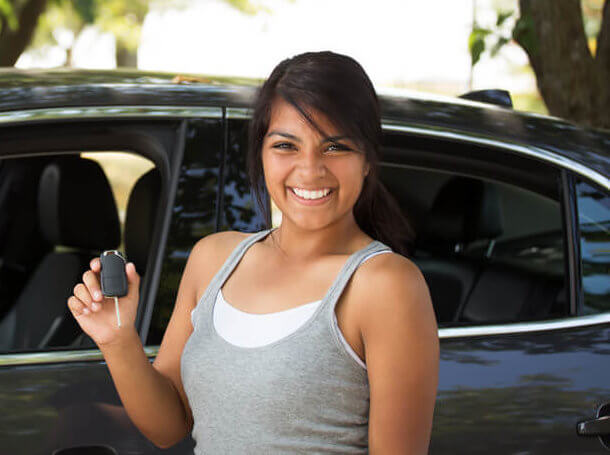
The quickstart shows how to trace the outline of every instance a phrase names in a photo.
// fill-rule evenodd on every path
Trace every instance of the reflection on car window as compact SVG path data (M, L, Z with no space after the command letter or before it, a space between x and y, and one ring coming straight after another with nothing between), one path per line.
M197 241L216 230L216 213L218 193L220 163L222 158L222 119L199 119L189 121L186 133L183 158L180 170L168 237L162 264L161 277L146 343L148 345L159 345L172 313L181 277L191 250Z
M564 249L565 243L562 226L558 187L556 198L540 195L535 192L501 182L464 176L445 171L436 171L417 167L395 166L385 163L381 170L382 181L396 198L416 231L412 260L417 264L425 277L429 287L439 326L455 326L508 323L556 318L568 315L567 286Z
M256 232L265 228L264 218L252 194L246 168L247 132L247 120L229 119L229 137L227 157L225 161L224 178L224 189L220 223L220 230L236 230L244 232Z
M583 181L578 179L575 186L576 190L578 217L580 236L581 264L582 268L582 285L584 296L582 308L582 314L588 314L604 312L610 310L610 197L608 193Z

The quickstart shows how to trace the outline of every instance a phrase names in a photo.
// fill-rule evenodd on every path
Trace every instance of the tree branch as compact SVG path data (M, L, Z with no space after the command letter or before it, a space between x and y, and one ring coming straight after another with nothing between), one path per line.
M2 36L0 42L0 66L13 66L16 62L31 40L37 23L40 16L46 7L47 0L29 0L23 6L18 15L18 28L15 30L10 30L5 25L2 29Z

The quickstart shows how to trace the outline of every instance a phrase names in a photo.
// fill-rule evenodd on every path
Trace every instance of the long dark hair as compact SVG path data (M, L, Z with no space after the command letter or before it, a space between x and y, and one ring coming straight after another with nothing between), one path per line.
M395 200L378 178L379 151L382 133L378 98L372 83L359 63L350 57L328 51L303 53L284 60L277 65L259 90L254 106L250 124L247 163L249 178L259 206L268 219L267 206L264 200L264 177L261 154L263 140L269 126L272 103L279 96L291 104L320 132L324 133L308 114L306 109L312 109L324 113L342 134L352 137L363 147L370 169L364 181L362 190L353 210L355 219L359 226L367 235L388 245L396 252L408 256L414 236L414 231Z

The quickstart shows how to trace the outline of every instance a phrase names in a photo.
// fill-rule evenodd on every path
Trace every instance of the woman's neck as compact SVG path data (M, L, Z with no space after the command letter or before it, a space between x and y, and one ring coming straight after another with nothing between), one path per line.
M352 215L340 221L320 229L304 229L296 225L289 220L283 219L281 224L270 236L269 243L276 247L285 258L294 261L308 261L327 254L350 254L370 241L357 224Z

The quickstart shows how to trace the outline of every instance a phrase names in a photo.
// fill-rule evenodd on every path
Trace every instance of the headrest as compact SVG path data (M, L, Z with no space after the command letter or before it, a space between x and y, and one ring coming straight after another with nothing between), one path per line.
M111 188L104 172L97 162L75 156L60 157L47 165L41 173L38 191L38 210L41 233L51 245L60 245L90 250L116 249L120 243L120 225L116 205Z
M456 242L466 243L479 239L492 239L502 234L503 230L499 196L496 187L490 183L477 179L459 176L454 176L444 184L436 196L427 217L424 228L421 233L422 240L427 244L455 245Z
M136 271L141 275L145 272L148 254L154 229L156 213L161 193L161 179L159 171L155 168L153 168L138 179L131 192L128 201L125 224L125 251L128 261L133 262L136 267Z

